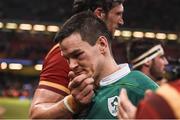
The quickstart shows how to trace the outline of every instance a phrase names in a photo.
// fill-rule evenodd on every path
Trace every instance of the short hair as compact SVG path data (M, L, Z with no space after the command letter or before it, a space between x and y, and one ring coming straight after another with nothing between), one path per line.
M92 12L87 11L85 12L81 12L77 14L76 14L66 21L59 32L57 33L55 37L55 41L59 41L61 43L63 40L65 38L76 32L79 33L82 39L82 40L86 41L91 45L95 45L95 44L97 40L100 36L105 36L108 41L109 45L111 42L110 42L112 39L113 38L106 25L104 22L95 16L94 15Z
M138 39L130 41L127 45L127 54L128 62L132 64L133 68L135 68L139 70L140 70L143 64L143 62L141 61L151 60L146 58L149 58L154 59L159 53L164 54L164 52L162 46L163 45L161 41L153 39L148 38L146 39Z
M118 4L123 4L124 0L74 0L73 6L73 10L72 8L73 13L76 13L88 10L91 10L92 12L98 7L102 7L103 10L105 10L103 11L107 13L109 11Z

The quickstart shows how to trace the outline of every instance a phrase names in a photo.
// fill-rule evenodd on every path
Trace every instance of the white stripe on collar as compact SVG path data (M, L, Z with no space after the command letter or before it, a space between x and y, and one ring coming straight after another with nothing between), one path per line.
M125 76L129 73L130 73L130 69L128 64L126 63L122 64L119 65L120 69L117 71L104 78L100 81L100 86L106 86L111 84L117 81Z

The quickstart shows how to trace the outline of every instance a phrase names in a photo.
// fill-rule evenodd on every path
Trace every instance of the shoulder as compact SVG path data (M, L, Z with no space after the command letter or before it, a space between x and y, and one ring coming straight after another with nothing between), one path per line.
M139 71L135 70L136 71L131 71L129 75L132 79L133 78L136 82L143 84L147 83L152 84L156 84L153 80L143 73Z
M55 59L59 59L60 57L60 60L64 58L63 57L60 49L59 44L55 44L50 50L47 54L44 60L45 61L47 61Z
M69 66L66 59L62 56L60 48L58 44L54 45L53 47L48 53L45 58L43 62L43 69L42 71L46 70L47 68L50 69L55 68L57 70L59 68L63 68L61 69L65 68L68 69L69 67L67 66Z
M151 80L151 78L150 78L140 71L136 70L134 70L130 72L130 76L135 77L137 77L141 79L146 79Z
M124 81L122 81L126 84L130 84L130 86L133 86L131 87L136 88L136 91L133 92L142 91L142 92L148 89L155 90L158 88L158 85L151 79L147 76L142 73L143 72L137 71L131 71L129 74L124 77Z
M69 70L69 66L67 60L61 55L61 51L58 44L56 44L49 52L44 60L43 65L42 72L41 70L40 77L39 88L43 88L48 90L53 91L60 94L65 93L65 94L69 93L68 90L68 86L69 80L68 76Z

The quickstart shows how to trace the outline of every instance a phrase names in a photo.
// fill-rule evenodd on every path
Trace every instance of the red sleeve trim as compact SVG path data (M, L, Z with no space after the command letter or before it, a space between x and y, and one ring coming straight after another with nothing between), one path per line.
M37 89L41 89L41 88L49 90L59 94L63 96L66 96L70 94L65 93L65 92L52 87L43 85L41 85L37 87L39 88Z
M48 81L43 81L42 79L39 83L39 87L42 86L46 86L46 88L52 88L56 91L54 92L58 91L62 91L67 94L70 94L70 90L66 87L62 85Z

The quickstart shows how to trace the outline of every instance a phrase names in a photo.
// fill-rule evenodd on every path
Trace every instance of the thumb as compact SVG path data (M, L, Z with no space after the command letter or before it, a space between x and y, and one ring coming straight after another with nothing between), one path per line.
M127 93L126 89L122 88L121 92L120 93L120 103L125 110L128 110L130 108L128 107L134 106L129 99Z
M70 71L68 75L68 76L70 79L71 80L75 77L75 73L72 71Z
M125 101L128 100L127 92L126 89L122 88L119 96L120 96L121 100Z

